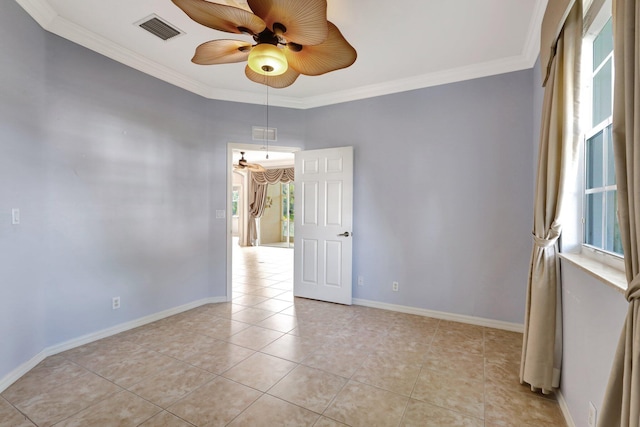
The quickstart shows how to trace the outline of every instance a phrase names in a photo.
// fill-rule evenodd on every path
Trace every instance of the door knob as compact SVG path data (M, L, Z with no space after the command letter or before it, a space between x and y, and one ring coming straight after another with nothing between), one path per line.
M351 235L348 231L341 234L338 234L339 237L349 237Z

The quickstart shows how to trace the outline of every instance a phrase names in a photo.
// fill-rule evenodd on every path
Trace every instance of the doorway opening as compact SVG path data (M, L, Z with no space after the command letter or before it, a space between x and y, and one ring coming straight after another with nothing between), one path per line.
M248 230L249 184L250 184L248 171L234 168L241 156L240 151L244 152L245 159L250 163L257 163L267 169L294 168L294 152L300 149L295 147L269 147L269 159L266 159L266 151L259 145L229 143L228 148L227 164L228 170L227 207L228 217L227 228L228 232L227 245L227 302L239 297L245 305L254 301L259 304L262 298L270 298L277 294L285 298L292 298L294 266L294 251L293 244L294 228L293 224L295 204L293 182L287 184L281 183L269 185L263 217L256 221L256 231ZM248 238L250 232L255 238Z

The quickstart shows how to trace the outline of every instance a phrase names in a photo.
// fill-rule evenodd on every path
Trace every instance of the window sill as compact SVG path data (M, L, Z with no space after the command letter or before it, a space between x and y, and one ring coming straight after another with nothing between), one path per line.
M578 253L559 253L560 258L567 261L621 293L625 293L627 289L627 282L625 272L598 261L586 255Z

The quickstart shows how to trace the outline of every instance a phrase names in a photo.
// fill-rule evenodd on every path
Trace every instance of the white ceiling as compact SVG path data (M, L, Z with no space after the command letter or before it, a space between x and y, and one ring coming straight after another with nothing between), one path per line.
M295 108L309 108L530 68L538 56L540 24L547 0L415 0L393 1L371 0L328 0L328 16L358 52L358 59L352 67L315 77L301 76L290 88L269 90L269 104ZM208 98L262 104L266 101L266 87L250 81L244 76L244 63L205 66L195 65L190 61L197 46L206 41L223 38L234 38L251 41L248 36L219 32L197 24L169 0L16 0L43 28L113 59L170 83ZM139 28L136 24L153 13L186 33L166 42ZM216 0L227 4L243 0Z

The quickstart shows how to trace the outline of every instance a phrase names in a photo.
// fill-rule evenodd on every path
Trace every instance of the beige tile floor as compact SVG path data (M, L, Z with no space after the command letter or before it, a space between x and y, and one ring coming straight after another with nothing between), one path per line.
M9 426L172 426L323 426L447 426L492 427L503 426L566 426L555 399L534 394L517 382L522 335L515 333L358 306L351 307L294 298L292 294L292 250L275 248L250 248L234 252L234 300L230 303L210 304L48 358L0 394L0 427Z

